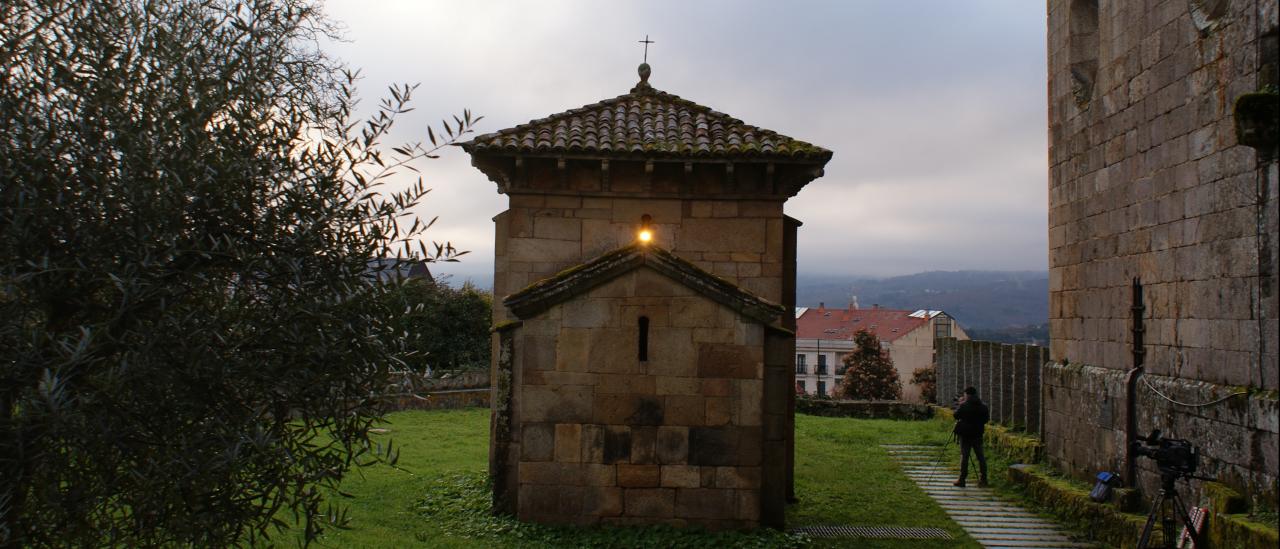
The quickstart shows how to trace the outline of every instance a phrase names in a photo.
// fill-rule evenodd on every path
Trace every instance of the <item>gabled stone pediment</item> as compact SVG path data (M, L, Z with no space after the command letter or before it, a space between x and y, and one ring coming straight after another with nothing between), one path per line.
M733 310L743 316L769 326L778 327L786 309L782 306L759 297L678 257L666 250L656 246L636 243L604 254L590 261L568 269L556 275L533 284L505 298L503 302L518 318L528 319L554 306L582 295L594 288L627 273L643 267L649 268L669 278L696 293Z

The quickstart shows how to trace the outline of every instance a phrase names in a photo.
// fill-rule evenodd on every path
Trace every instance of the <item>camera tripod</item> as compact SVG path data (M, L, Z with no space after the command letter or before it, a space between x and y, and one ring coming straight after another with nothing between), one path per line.
M1161 488L1157 496L1153 500L1151 508L1137 544L1137 549L1148 549L1153 527L1158 517L1161 522L1164 541L1163 547L1167 549L1175 549L1178 545L1178 536L1176 532L1176 521L1180 520L1185 527L1195 547L1203 547L1200 542L1196 527L1186 510L1183 500L1176 490L1176 480L1182 476L1190 478L1197 478L1190 475L1185 475L1176 471L1161 471ZM1164 512L1166 506L1171 508L1169 513Z

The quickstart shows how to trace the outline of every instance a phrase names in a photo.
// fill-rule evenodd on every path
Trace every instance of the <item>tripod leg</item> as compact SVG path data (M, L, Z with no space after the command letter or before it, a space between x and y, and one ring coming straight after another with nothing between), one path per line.
M1151 510L1148 515L1147 520L1143 528L1136 548L1139 549L1147 549L1154 524L1158 517L1162 514L1161 511L1163 506L1164 494L1162 493L1153 501Z
M1172 500L1174 511L1187 530L1195 547L1198 549L1203 547L1200 542L1198 533L1195 525L1187 511L1181 499L1175 491Z
M934 475L942 460L944 459L946 451L952 440L948 439L944 444L942 448L939 452L938 457L935 461L932 469L931 467L929 474L926 479L926 485L932 482Z

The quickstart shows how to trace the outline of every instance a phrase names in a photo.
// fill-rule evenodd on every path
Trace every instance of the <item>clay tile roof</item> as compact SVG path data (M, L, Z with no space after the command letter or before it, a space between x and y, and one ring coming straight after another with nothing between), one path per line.
M779 321L786 312L785 308L755 295L686 261L659 247L650 245L633 244L604 254L594 259L537 282L505 298L503 302L519 318L528 319L557 304L565 302L615 278L642 266L655 270L699 294L775 329L783 329Z
M881 340L891 342L929 323L930 319L912 316L913 311L897 310L877 308L869 309L828 309L808 308L797 319L797 337L805 339L852 340L855 333L859 330L866 330L876 336Z
M460 145L469 153L481 152L515 154L620 154L683 158L747 158L824 161L831 159L831 151L775 132L746 124L740 120L685 99L653 88L643 80L630 93L539 119L507 129L479 136Z

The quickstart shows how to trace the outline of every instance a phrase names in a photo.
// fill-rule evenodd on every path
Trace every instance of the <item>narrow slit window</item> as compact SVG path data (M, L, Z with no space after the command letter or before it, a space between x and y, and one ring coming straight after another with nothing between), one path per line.
M638 360L643 361L648 361L649 327L649 319L645 316L640 316L638 323L639 328L638 349Z

